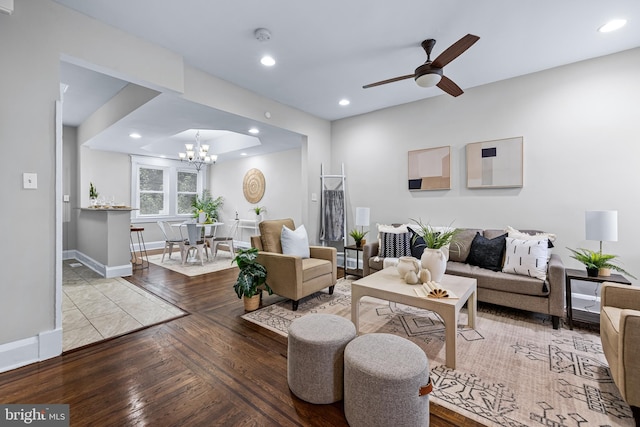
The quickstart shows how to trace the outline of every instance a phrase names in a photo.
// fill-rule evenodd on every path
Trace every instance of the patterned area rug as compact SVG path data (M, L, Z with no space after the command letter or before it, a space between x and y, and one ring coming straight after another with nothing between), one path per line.
M622 399L613 381L601 347L600 337L596 332L584 330L552 329L549 317L479 303L476 330L461 326L467 321L466 311L461 312L457 346L457 370L445 368L444 325L435 313L403 305L365 297L360 306L360 328L362 333L381 332L397 334L411 340L424 349L429 359L434 390L431 396L434 402L489 426L527 427L532 426L634 426L630 408ZM300 301L298 310L294 313L288 300L245 314L243 318L285 336L292 320L310 313L329 313L351 318L350 281L342 279L336 286L334 294L319 292Z
M200 262L188 262L182 265L179 252L174 252L170 260L166 254L165 257L164 262L161 262L162 254L150 255L149 257L149 262L154 264L177 272L189 276L195 276L231 268L237 267L235 263L232 263L232 258L229 252L220 251L214 261L211 256L209 261L205 259L203 266Z

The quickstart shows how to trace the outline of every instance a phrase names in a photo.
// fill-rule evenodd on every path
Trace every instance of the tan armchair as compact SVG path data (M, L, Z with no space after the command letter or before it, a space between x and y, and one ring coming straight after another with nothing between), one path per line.
M259 250L257 261L266 267L267 273L267 283L275 294L288 298L292 300L292 310L297 310L299 300L320 290L329 287L329 293L332 294L337 280L337 252L335 247L310 246L310 258L303 258L295 256L282 254L282 247L280 238L283 225L292 230L296 229L292 219L260 221L259 228L261 235L251 237L252 246Z
M638 355L640 351L640 288L632 286L605 282L602 287L601 298L600 333L604 353L610 368L613 379L623 398L631 407L636 423L640 423L640 359Z

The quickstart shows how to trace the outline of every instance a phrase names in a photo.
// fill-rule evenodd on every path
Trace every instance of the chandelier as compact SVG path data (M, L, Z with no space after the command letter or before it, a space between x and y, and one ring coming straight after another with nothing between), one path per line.
M217 155L208 155L209 145L200 143L200 136L198 130L195 136L196 144L185 144L186 152L179 152L178 154L181 161L187 161L195 167L198 173L200 171L203 165L214 164L217 159Z

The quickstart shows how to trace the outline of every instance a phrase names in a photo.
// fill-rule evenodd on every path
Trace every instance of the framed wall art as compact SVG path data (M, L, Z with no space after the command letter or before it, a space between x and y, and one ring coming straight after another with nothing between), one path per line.
M523 186L523 137L512 138L481 142L466 144L467 184L467 188L506 188Z
M434 190L442 190L451 188L451 163L450 146L444 146L442 147L432 148L410 151L408 153L408 189L411 191Z

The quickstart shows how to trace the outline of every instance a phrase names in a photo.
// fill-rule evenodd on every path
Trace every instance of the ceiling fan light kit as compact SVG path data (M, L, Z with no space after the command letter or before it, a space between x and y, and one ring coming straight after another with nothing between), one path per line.
M442 71L441 69L436 70L423 74L418 74L416 69L416 75L415 80L418 86L426 88L435 86L441 81L442 75Z
M430 54L436 42L435 39L430 39L424 40L421 44L427 55L427 61L415 69L414 73L385 80L373 83L363 86L364 89L411 78L414 78L418 86L427 88L428 87L436 86L450 95L456 97L463 93L462 89L450 79L443 75L443 67L458 57L478 41L480 37L470 34L468 34L450 46L435 59L431 62Z

